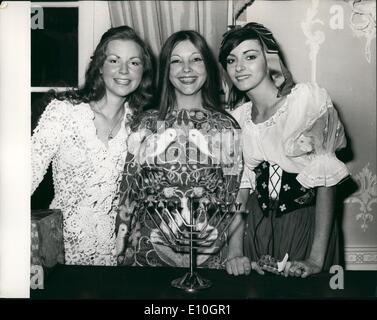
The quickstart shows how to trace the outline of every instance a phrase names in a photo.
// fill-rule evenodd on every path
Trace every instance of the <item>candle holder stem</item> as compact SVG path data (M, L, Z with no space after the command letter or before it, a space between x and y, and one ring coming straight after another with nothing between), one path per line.
M192 198L190 204L190 221L189 228L190 236L189 259L190 271L183 276L179 278L172 281L171 284L174 287L185 290L187 292L193 293L203 289L209 288L212 284L210 280L205 279L195 272L196 260L196 250L193 246L194 228L194 217Z

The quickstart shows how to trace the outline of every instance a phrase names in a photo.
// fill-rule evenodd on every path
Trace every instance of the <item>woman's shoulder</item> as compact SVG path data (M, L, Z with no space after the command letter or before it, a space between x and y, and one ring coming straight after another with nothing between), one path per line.
M90 108L85 108L84 106L78 105L73 104L67 100L61 100L56 98L52 98L49 102L45 101L45 107L36 115L37 119L37 124L33 131L36 132L40 128L48 126L53 126L55 127L54 131L58 131L59 129L67 126L67 125L76 123L79 119L83 118L88 119L88 114L90 117Z
M306 116L313 115L311 116L324 114L328 108L334 107L333 106L331 99L326 89L320 86L314 82L309 82L305 83L300 83L296 84L293 88L291 92L287 97L288 105L288 111L293 117L297 117L301 114L305 114Z
M327 100L329 97L329 95L326 89L320 86L318 83L314 82L305 82L301 83L297 83L293 88L291 92L288 96L293 99L308 99L312 100L319 101Z
M242 127L244 122L251 116L251 112L252 104L249 100L248 102L245 102L237 106L233 109L228 111L231 116L236 120L238 124Z
M56 98L53 98L47 105L44 112L45 113L57 116L65 116L71 113L77 105L73 103L68 100L60 100Z

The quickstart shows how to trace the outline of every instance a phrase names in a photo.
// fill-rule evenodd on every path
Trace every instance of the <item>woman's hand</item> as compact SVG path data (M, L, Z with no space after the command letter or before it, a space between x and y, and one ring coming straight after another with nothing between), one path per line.
M292 261L291 265L286 267L284 271L284 276L292 276L305 278L307 276L321 272L323 267L324 259L330 235L331 227L333 223L334 215L335 191L335 186L331 187L318 187L317 191L315 221L314 238L310 254L308 259L301 261Z
M228 273L229 274L237 276L240 275L246 275L250 274L251 268L251 263L248 257L244 256L237 256L226 260L226 269Z
M313 261L314 260L306 259L308 260L298 261L294 261L290 263L287 263L286 267L283 273L282 274L286 276L291 276L305 278L310 275L315 274L321 272L323 266L319 264Z
M227 260L226 263L226 269L228 273L228 274L232 274L236 276L239 275L246 275L250 274L251 270L255 270L259 274L264 276L264 272L260 267L255 261L250 261L248 257L244 256L238 256Z
M241 189L238 194L237 198L237 202L241 203L241 207L236 214L228 230L230 239L229 240L229 245L228 254L225 265L228 274L236 275L248 275L252 269L251 263L248 257L244 256L243 251L243 236L245 224L244 218L241 212L245 211L246 205L248 199L249 193L249 189Z

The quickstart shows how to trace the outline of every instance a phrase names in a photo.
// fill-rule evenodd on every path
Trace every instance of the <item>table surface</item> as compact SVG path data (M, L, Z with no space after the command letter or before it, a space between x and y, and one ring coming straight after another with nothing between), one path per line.
M59 265L45 275L44 284L44 289L35 289L30 291L30 299L126 299L130 300L153 299L264 299L377 299L377 271L344 271L344 289L333 290L330 286L330 279L336 274L322 273L305 278L284 277L271 274L261 275L254 272L247 276L230 276L223 270L197 269L198 274L212 282L211 287L192 294L170 286L171 281L184 275L188 270L184 268L152 267L113 267L91 266L73 266Z

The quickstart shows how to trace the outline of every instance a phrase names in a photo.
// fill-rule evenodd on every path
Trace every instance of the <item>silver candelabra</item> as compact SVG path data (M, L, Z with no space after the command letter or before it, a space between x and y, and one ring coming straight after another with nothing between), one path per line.
M161 234L161 244L168 245L174 250L189 255L189 270L181 277L170 282L172 286L189 292L193 292L210 287L212 285L211 281L205 279L196 272L196 258L198 253L209 251L218 243L220 248L223 243L225 234L242 204L225 201L220 201L212 202L205 198L190 196L191 197L174 200L145 200L146 213L156 226Z

